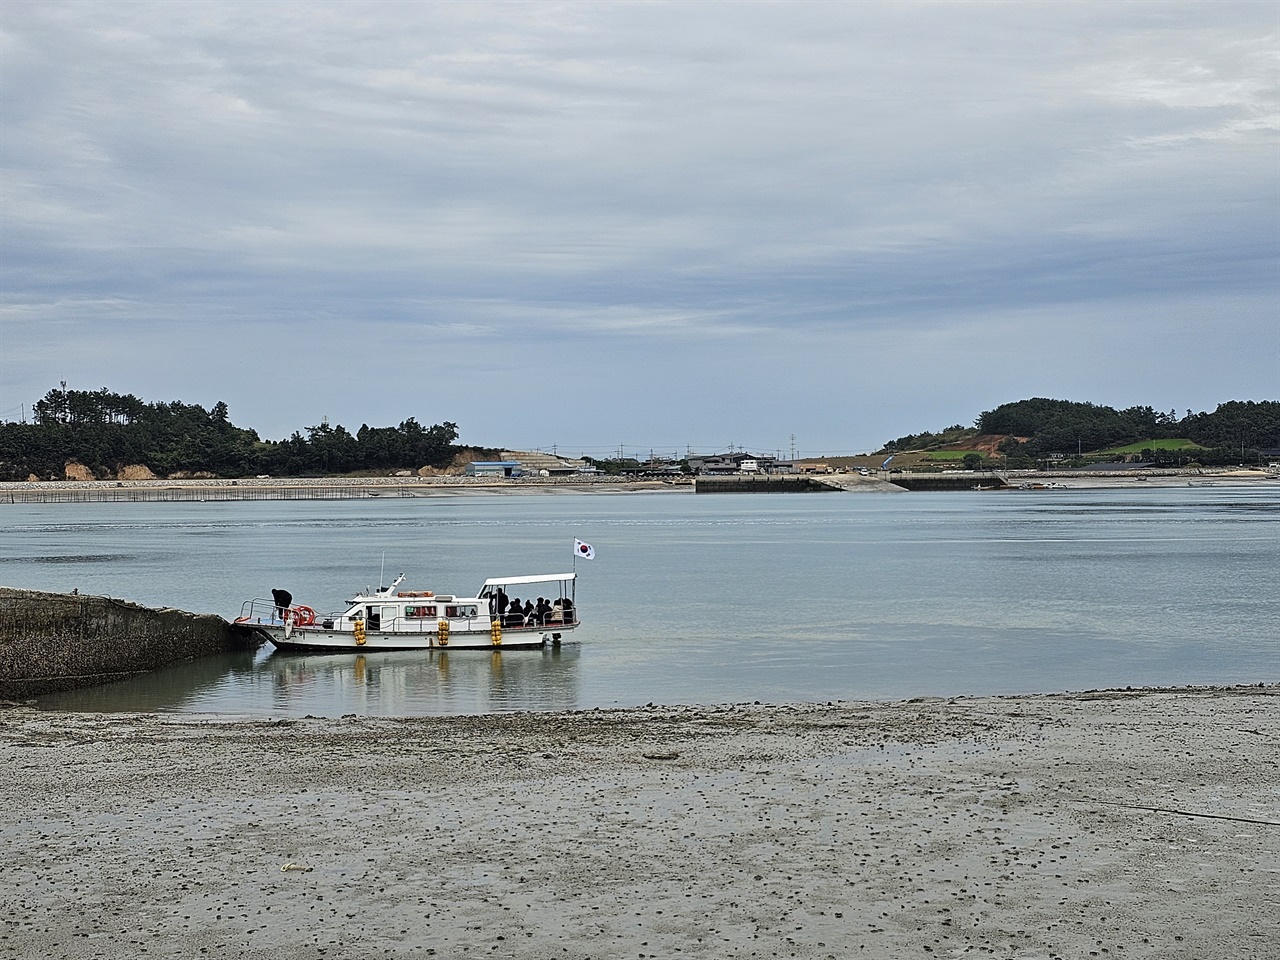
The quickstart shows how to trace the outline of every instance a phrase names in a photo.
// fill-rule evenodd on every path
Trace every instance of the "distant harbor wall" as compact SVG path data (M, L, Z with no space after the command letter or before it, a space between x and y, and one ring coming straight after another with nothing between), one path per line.
M261 635L213 615L198 615L174 609L153 609L113 598L53 593L0 587L0 699L23 699L53 692L116 681L176 662L227 651L251 649L259 645Z
M954 491L1006 489L1009 485L1005 476L992 472L973 471L960 475L945 473L913 473L891 474L888 482L910 491Z
M971 472L962 475L945 473L900 473L865 476L855 473L816 475L747 475L701 476L695 480L696 492L703 493L839 492L843 491L872 492L989 490L1006 488L1009 484L1004 476L993 472Z
M695 492L699 494L714 493L768 493L839 492L839 488L825 483L808 476L759 474L754 475L700 476L695 479Z

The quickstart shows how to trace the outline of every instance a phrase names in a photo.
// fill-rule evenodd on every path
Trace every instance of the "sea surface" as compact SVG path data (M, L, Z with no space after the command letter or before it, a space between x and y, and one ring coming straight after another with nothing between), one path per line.
M138 679L44 698L40 705L56 709L234 714L260 716L431 715L671 704L813 701L1020 693L1166 685L1276 682L1280 677L1280 496L1278 487L1142 487L968 493L691 495L687 493L464 496L330 501L0 505L0 584L99 595L235 618L243 601L283 587L320 612L339 609L355 590L408 575L401 588L470 594L489 576L570 571L575 536L595 546L594 561L576 561L581 628L559 650L283 655L270 648L175 666Z

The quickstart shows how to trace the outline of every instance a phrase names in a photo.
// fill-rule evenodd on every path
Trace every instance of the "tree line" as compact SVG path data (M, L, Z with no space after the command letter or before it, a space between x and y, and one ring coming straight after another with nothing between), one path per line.
M100 478L114 477L123 465L143 465L159 476L204 473L231 478L260 475L305 476L447 467L460 451L457 425L449 421L425 427L412 417L391 428L363 425L354 433L322 421L280 441L262 440L254 430L233 425L225 401L210 408L179 402L146 402L132 395L61 389L52 389L33 407L33 423L0 422L0 480L61 477L67 462L76 461ZM884 454L959 445L980 435L1004 435L999 448L1009 466L1029 466L1055 455L1068 458L1148 441L1154 445L1141 451L1141 459L1158 463L1185 461L1189 451L1156 446L1156 440L1180 440L1195 444L1194 459L1205 464L1253 462L1263 450L1280 448L1280 401L1228 401L1211 412L1164 413L1147 406L1120 410L1088 403L1034 398L1001 405L978 416L974 427L952 426L937 432L908 435L886 443Z
M297 431L284 441L262 440L254 430L234 426L226 403L220 401L208 410L199 405L176 402L146 402L134 396L112 393L104 388L97 391L53 389L33 406L33 423L0 422L0 479L61 478L66 464L74 460L99 477L112 477L125 465L143 465L160 477L178 473L205 473L232 478L268 474L274 476L308 476L448 466L456 454L457 425L449 421L425 427L412 417L391 428L362 425L355 434L326 422Z
M1037 461L1056 455L1069 458L1150 441L1153 447L1141 449L1140 458L1159 463L1188 459L1188 451L1155 443L1162 440L1185 441L1200 448L1192 452L1198 462L1209 464L1255 461L1263 450L1280 448L1280 401L1231 401L1220 404L1214 411L1195 413L1188 409L1181 418L1175 410L1160 412L1147 405L1120 410L1095 404L1042 398L1034 398L1004 404L979 415L973 428L952 427L940 434L909 435L887 443L884 450L889 453L928 449L944 442L957 443L983 435L1005 435L998 449L1010 459Z

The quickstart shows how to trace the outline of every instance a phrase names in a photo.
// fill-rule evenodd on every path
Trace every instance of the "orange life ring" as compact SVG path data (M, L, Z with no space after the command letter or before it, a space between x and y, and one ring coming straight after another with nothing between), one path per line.
M316 612L313 608L303 605L299 605L291 608L294 625L300 627L313 625L316 621Z

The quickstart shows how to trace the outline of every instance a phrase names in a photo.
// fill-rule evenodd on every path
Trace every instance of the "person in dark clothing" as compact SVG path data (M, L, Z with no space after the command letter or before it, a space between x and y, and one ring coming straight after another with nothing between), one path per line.
M292 596L290 592L286 590L272 588L271 592L275 606L275 616L280 619L283 619L285 611L292 605Z

